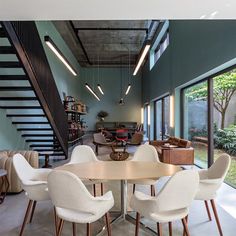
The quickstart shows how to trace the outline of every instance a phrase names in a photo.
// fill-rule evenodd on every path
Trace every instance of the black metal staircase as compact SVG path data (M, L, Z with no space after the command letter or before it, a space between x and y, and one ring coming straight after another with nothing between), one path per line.
M67 138L67 122L66 117L57 88L39 37L36 26L34 22L0 22L0 29L0 109L6 109L7 117L12 120L12 124L16 125L18 131L22 133L21 135L29 145L32 150L38 151L40 156L48 152L50 156L63 157L67 158L68 147Z

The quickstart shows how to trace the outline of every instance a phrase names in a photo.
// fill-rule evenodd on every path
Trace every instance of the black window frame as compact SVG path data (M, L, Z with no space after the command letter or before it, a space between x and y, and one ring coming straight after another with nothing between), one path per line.
M162 118L161 123L161 140L164 140L165 126L165 121L164 123L165 117L165 109L164 104L165 98L169 97L170 100L170 94L167 94L155 100L154 101L154 137L156 141L157 139L157 127L156 120L157 114L156 103L160 101L161 101L161 120Z

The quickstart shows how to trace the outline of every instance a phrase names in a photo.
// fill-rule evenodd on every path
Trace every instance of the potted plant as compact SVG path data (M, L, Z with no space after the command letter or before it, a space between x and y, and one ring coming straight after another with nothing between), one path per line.
M97 115L97 117L101 120L99 121L104 121L105 117L109 116L107 115L109 114L105 111L100 111Z

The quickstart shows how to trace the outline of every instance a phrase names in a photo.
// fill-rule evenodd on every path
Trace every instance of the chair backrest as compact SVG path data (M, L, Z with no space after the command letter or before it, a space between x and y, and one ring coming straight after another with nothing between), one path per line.
M151 161L155 162L155 161L159 162L159 159L158 154L155 148L151 145L144 144L139 146L134 154L134 156L132 160L133 161Z
M93 206L92 202L94 198L88 191L87 189L79 178L75 175L69 172L60 170L53 170L48 176L48 191L54 206L56 207L63 208L81 211L94 213L89 210L93 207Z
M90 146L84 145L77 145L73 150L71 155L71 159L69 163L67 164L81 163L85 162L98 161L98 160L93 150Z
M117 130L116 131L116 137L119 138L128 138L128 130L126 129L119 129Z
M13 165L18 176L23 185L27 180L31 180L33 178L34 174L34 169L21 154L15 154L13 157Z
M231 158L228 154L224 153L216 159L216 160L208 170L208 178L212 179L216 179L221 178L222 180L223 181L229 169L231 162Z
M141 144L143 140L143 135L144 134L138 132L134 133L131 139L131 144Z
M94 142L97 143L106 143L106 139L102 133L94 133L93 136Z
M162 189L157 196L157 211L169 211L181 209L186 208L188 208L193 200L198 190L199 182L199 175L197 171L193 170L184 170L179 172L178 172L168 180L168 181Z

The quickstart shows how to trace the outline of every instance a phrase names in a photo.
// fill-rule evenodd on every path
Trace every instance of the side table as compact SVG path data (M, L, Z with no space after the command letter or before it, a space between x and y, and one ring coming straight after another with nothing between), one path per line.
M0 177L1 181L0 194L0 204L2 204L6 196L7 192L9 188L9 182L7 176L7 171L3 169L0 169ZM5 190L4 192L4 188L5 186Z

